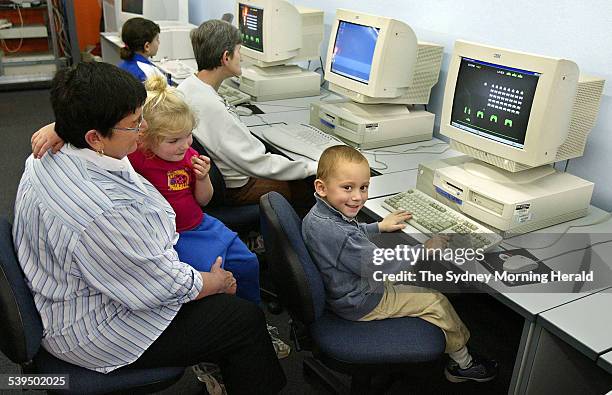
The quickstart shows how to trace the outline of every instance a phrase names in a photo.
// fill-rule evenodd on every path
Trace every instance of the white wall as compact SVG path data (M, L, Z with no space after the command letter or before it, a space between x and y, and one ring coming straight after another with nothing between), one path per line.
M298 1L288 0L292 3L323 10L325 14L326 40L337 8L346 8L374 14L388 16L405 21L413 28L420 40L435 42L445 46L445 55L439 82L432 92L429 110L439 115L449 56L456 38L539 54L570 59L577 63L582 73L597 75L607 80L597 122L590 135L584 157L570 161L569 172L596 183L592 203L605 210L612 211L612 115L612 0L587 0L583 1L561 0L517 0L512 2L497 0L433 0L428 2L411 0L306 0ZM197 13L198 23L209 18L219 18L224 12L234 12L235 3L230 0L190 0L190 12ZM321 53L325 56L327 45L325 40ZM436 120L436 133L439 125L439 116Z

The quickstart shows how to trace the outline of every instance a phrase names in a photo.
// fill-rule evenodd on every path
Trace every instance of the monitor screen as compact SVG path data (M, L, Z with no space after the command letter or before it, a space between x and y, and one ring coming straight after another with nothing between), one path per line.
M380 29L375 27L361 25L340 20L338 26L337 33L332 55L331 66L331 71L338 74L365 84L369 84L372 65L372 61Z
M263 9L240 3L239 6L239 28L243 45L250 49L260 52L264 52L263 43L263 15L264 11Z
M122 11L125 12L136 14L143 15L143 0L122 0Z
M462 57L460 63L452 106L451 125L462 130L505 144L518 148L524 149L526 132L535 93L539 78L541 73L518 69Z

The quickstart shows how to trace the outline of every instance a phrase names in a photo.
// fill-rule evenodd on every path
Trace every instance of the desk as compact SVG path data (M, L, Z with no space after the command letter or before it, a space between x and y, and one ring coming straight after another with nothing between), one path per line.
M485 290L492 291L492 296L499 300L525 319L509 393L526 393L531 366L534 361L541 332L541 328L536 323L537 316L545 312L578 300L605 289L612 287L609 276L610 264L608 257L612 256L612 243L594 246L588 254L591 263L602 277L596 274L594 283L562 283L532 284L511 288L500 282L495 282L484 286ZM575 251L546 262L551 269L572 272L583 263L587 255L586 251ZM602 210L592 206L587 217L534 232L545 235L550 234L553 239L556 234L562 233L570 224L585 224L593 222L607 214ZM582 238L582 242L594 243L612 234L612 220L595 226L580 228L580 232L589 232L587 240ZM376 198L366 201L364 212L376 220L383 217L389 213L381 205L385 198ZM567 243L559 242L552 246L533 253L540 258L553 256L561 252L571 250ZM488 270L476 262L465 263L463 268L471 273L488 273ZM428 238L409 225L404 231L419 242L423 242ZM513 244L529 246L528 240L533 239L533 233L522 238L513 239ZM406 173L407 176L414 176L413 185L416 186L416 174ZM573 227L568 233L579 233ZM572 242L581 242L579 237ZM608 326L608 340L610 331Z
M611 374L612 374L612 351L611 351L600 356L597 361L597 364Z
M538 329L536 336L538 340L535 349L533 363L529 370L529 376L524 387L527 394L541 394L543 389L555 393L604 393L612 388L612 371L609 361L606 368L605 358L600 362L600 355L612 348L612 317L609 313L612 306L612 289L608 289L576 300L540 314L537 319Z
M538 318L538 323L544 328L575 348L594 361L602 354L612 349L612 306L612 289L608 289L542 313Z

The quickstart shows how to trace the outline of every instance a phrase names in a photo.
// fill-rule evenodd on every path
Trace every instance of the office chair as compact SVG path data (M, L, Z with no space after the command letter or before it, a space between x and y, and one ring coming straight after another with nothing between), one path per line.
M229 23L232 23L234 16L232 13L224 13L221 18L221 20L223 20Z
M11 231L11 226L6 218L0 217L0 310L3 320L0 324L0 350L12 361L20 365L24 374L68 374L69 389L48 391L52 393L73 394L97 394L123 391L133 393L148 393L161 390L173 384L182 377L186 367L171 367L148 369L119 369L108 374L99 373L68 363L53 356L40 346L43 332L41 319L35 306L33 297L28 287L23 273L15 255Z
M317 375L331 388L336 390L343 386L328 372L327 367L351 376L351 393L367 393L371 385L371 379L376 374L402 370L417 363L436 362L445 350L445 339L442 331L437 327L419 318L408 317L366 322L346 320L325 309L325 293L322 279L306 248L301 235L301 221L292 207L283 196L275 192L271 192L261 197L260 204L262 215L262 231L266 246L266 253L271 269L272 278L278 290L281 303L285 305L291 317L291 334L297 350L304 349L311 350L314 358L305 358L304 369Z

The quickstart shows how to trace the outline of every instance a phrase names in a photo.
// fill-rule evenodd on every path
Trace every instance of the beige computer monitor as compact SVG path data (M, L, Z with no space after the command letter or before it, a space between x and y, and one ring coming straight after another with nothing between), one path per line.
M338 8L331 30L325 68L325 78L329 83L330 90L341 94L356 102L367 104L379 103L400 104L427 104L432 87L437 84L443 51L442 45L419 42L412 28L404 22L395 19Z
M580 76L578 66L570 60L542 56L458 40L450 60L441 115L440 132L451 139L452 147L475 158L511 172L516 172L583 155L587 137L596 118L604 82L602 79Z
M260 67L269 67L302 61L318 60L321 52L320 48L324 33L323 20L323 11L293 5L285 0L237 0L236 5L237 23L242 37L241 56L248 62Z

